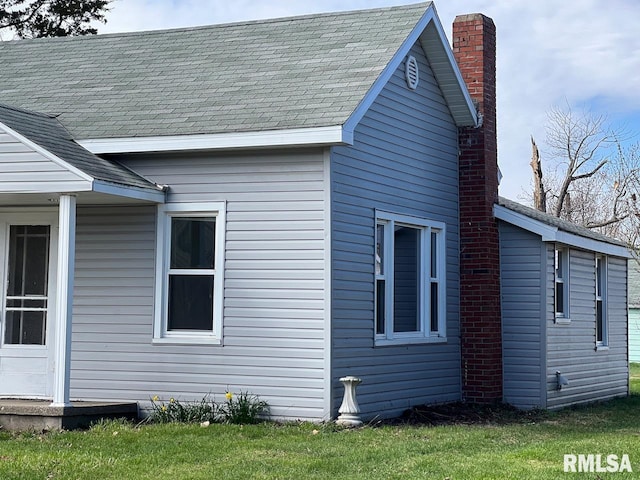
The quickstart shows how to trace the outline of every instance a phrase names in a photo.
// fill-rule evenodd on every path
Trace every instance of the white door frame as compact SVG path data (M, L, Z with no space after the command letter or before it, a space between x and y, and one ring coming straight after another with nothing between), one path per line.
M2 319L0 356L7 358L46 358L46 383L43 390L32 395L37 398L51 398L53 391L53 372L55 368L52 348L55 340L55 332L57 321L56 315L57 293L56 285L58 242L58 216L55 209L35 209L22 208L18 209L0 209L0 300L3 312L6 304L7 282L7 270L9 225L50 225L50 233L48 284L47 323L45 341L45 345L5 345L4 340L6 321ZM18 396L24 396L25 392L14 392ZM6 393L11 396L12 392Z

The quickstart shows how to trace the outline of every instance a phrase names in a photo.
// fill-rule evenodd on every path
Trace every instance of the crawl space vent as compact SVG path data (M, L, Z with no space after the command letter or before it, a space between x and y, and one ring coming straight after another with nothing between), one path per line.
M418 65L416 59L412 56L408 56L405 65L405 74L408 87L413 90L417 88L419 80L419 74Z

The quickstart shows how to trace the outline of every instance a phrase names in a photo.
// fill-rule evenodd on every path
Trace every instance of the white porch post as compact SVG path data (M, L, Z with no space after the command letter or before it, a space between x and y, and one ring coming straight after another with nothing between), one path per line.
M76 208L76 198L72 195L61 195L59 201L59 229L56 304L55 321L55 343L54 360L55 366L53 386L53 406L70 406L70 390L69 386L72 324L72 312L75 258Z

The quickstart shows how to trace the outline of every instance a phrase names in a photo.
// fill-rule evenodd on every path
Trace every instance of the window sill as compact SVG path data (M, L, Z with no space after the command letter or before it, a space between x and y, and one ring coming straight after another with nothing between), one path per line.
M399 346L407 345L430 344L442 344L447 343L447 337L403 337L405 338L385 339L375 339L374 347Z
M609 350L609 346L607 345L597 345L595 348L596 351L607 351Z
M567 325L571 324L571 319L566 317L556 317L555 320L555 324L560 325Z
M219 338L213 337L181 336L172 336L170 337L160 337L152 339L152 345L164 345L168 344L173 345L214 345L221 346L223 341Z

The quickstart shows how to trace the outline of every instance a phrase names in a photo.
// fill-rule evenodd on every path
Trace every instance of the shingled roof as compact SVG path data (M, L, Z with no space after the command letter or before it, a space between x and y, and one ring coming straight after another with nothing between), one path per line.
M56 118L42 114L0 105L0 123L44 149L66 163L95 179L120 185L145 189L153 191L160 191L159 187L117 163L99 157L89 152L75 142Z
M353 112L432 3L428 2L408 6L257 21L193 28L74 38L37 39L0 42L0 103L54 115L76 140L87 139L209 134L342 125Z
M570 239L579 237L593 241L589 244L596 250L598 245L609 245L614 247L609 251L621 256L630 257L626 243L599 233L590 229L586 228L537 210L506 198L499 197L498 206L532 220L534 223L528 224L532 227L536 223L541 226L548 232L562 232L569 235L558 236L554 239L562 243L570 243ZM495 211L497 218L510 222L511 218L507 217L498 210ZM540 233L541 229L532 228L531 231L535 230ZM526 226L522 222L520 226Z

